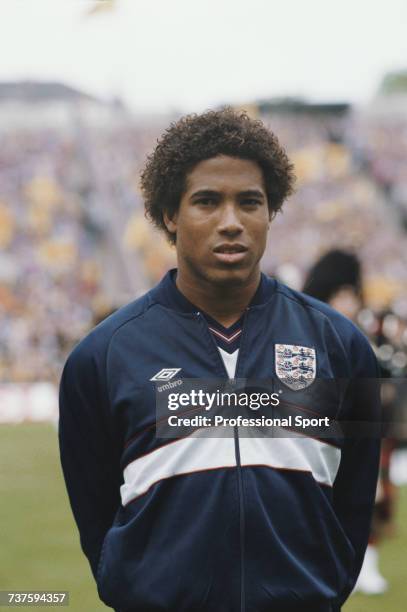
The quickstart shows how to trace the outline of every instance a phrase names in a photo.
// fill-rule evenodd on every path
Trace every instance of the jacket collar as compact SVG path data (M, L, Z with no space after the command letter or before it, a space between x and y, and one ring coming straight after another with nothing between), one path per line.
M192 313L196 312L200 309L189 301L176 286L176 279L177 269L173 268L167 272L158 285L151 290L150 294L154 302L156 302L170 309L185 313ZM262 273L259 285L249 305L251 307L263 304L269 301L276 290L277 281Z

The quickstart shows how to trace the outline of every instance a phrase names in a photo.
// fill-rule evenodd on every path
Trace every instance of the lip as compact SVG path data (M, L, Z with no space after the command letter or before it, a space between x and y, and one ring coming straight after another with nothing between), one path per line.
M244 252L224 253L215 252L214 255L217 260L224 263L231 264L238 263L244 259L246 257L247 251L242 251Z
M223 263L231 264L238 263L243 260L246 256L248 251L247 247L241 244L237 243L224 243L219 245L213 249L213 254L217 260Z

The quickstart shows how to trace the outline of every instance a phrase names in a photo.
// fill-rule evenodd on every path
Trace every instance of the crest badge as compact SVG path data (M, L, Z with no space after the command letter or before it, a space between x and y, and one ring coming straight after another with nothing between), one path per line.
M304 389L311 385L316 376L316 349L297 345L275 344L275 367L277 376L279 380L291 389L296 391Z

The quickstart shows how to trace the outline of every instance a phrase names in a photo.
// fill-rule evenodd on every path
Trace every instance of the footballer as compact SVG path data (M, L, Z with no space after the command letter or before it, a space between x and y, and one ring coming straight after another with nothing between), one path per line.
M366 547L376 487L380 444L376 438L246 437L236 425L231 436L159 438L156 431L156 385L175 383L180 393L185 379L271 379L288 393L294 404L321 379L347 380L337 401L313 400L312 415L319 419L376 421L380 410L376 393L363 397L363 380L377 377L376 360L367 340L352 322L320 301L293 290L261 272L261 261L269 234L273 238L273 219L294 189L294 168L276 136L260 122L227 108L183 117L168 127L147 160L141 178L146 214L176 249L178 268L169 270L159 284L97 325L73 350L65 365L60 386L60 453L65 480L82 547L90 563L101 600L118 612L339 612L357 580ZM296 234L286 236L295 248Z

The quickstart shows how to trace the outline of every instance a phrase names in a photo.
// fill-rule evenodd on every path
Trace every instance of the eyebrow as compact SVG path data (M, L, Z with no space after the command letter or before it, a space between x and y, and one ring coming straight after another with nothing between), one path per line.
M250 197L257 197L261 198L265 197L265 194L263 192L256 189L250 189L252 190L247 190L240 192L239 191L239 196Z
M202 189L204 190L199 190L191 194L190 198L201 197L219 197L220 193L215 190L206 189ZM248 189L250 190L245 190L238 193L239 197L255 197L264 198L265 194L261 191L256 189Z
M214 197L219 196L219 192L215 191L216 190L202 189L204 190L199 190L191 194L190 198L199 197Z

